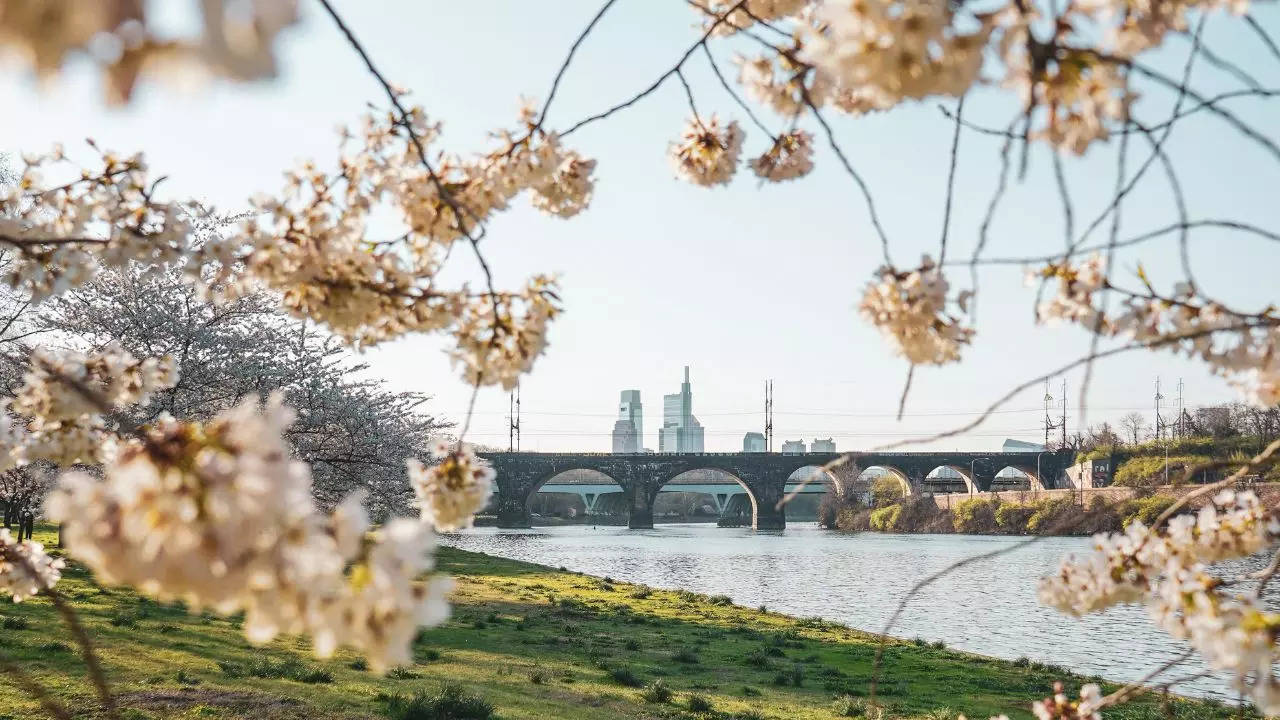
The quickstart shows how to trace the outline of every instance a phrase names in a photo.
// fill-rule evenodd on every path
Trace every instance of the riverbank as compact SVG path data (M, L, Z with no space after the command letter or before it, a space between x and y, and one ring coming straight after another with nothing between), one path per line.
M1149 525L1182 495L1195 490L1196 485L1135 488L1119 487L1088 490L1010 491L972 496L958 493L908 497L873 508L855 505L830 509L824 524L835 529L853 532L872 531L900 533L945 533L1011 535L1088 536L1102 532L1120 532L1135 519ZM1280 487L1273 483L1257 484L1254 489L1267 505L1280 501ZM1193 512L1210 499L1206 495L1187 504L1187 512Z
M236 620L193 615L139 599L134 593L98 588L79 568L70 568L59 587L82 615L131 720L167 718L364 718L386 716L387 695L437 692L446 681L491 704L499 718L749 718L826 719L857 711L868 689L876 647L874 636L829 623L730 605L727 598L653 589L450 548L441 548L439 565L458 580L454 616L446 625L423 633L415 649L416 664L395 677L376 677L360 669L360 659L346 652L325 663L312 659L304 643L289 638L258 649L246 645ZM892 641L887 648L879 695L890 717L946 720L961 712L978 719L999 713L1027 719L1029 702L1048 693L1055 679L1074 687L1086 680L1050 666L1001 661L912 642ZM93 707L83 671L48 601L39 598L0 609L0 649L72 707ZM0 716L24 720L44 715L10 684L0 681ZM1211 703L1174 700L1173 717L1201 720L1231 717L1229 709ZM1155 703L1142 703L1108 715L1133 720L1167 717ZM660 679L669 692L644 690Z

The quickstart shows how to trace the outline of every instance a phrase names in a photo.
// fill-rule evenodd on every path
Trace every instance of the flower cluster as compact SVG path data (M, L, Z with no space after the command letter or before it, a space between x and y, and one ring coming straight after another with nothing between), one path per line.
M495 473L488 464L477 458L470 446L440 439L432 450L433 465L426 467L416 459L407 460L409 481L414 490L423 520L441 531L451 531L470 526L474 514L483 508L490 498Z
M163 418L105 467L102 481L82 473L66 473L47 502L48 518L63 525L64 542L70 554L86 564L103 583L132 585L144 594L164 600L183 600L194 610L209 608L221 613L245 612L245 636L259 644L283 632L311 633L317 654L325 657L344 644L365 652L376 670L404 661L417 626L447 616L446 587L438 581L419 585L417 577L431 568L432 530L413 521L395 521L365 542L369 522L358 495L349 498L328 518L314 507L309 467L291 459L283 433L294 416L276 394L260 409L252 397L204 425Z
M20 602L54 586L60 578L64 563L62 559L55 559L46 554L41 543L28 540L16 542L7 528L0 528L0 592L11 594L14 602Z
M795 131L781 135L768 151L751 162L752 168L757 176L773 182L779 182L799 178L808 174L813 169L812 154L813 156L812 135L804 131Z
M1081 686L1079 700L1072 700L1066 695L1061 682L1054 682L1054 695L1032 703L1032 710L1037 720L1101 720L1100 705L1102 698L1100 686L1092 683Z
M499 385L508 390L514 388L521 374L529 371L537 357L545 350L547 325L560 312L555 281L545 276L534 276L522 293L475 297L459 310L454 331L456 346L450 353L453 363L462 367L464 380L473 385Z
M737 122L732 121L722 129L716 117L712 116L706 123L695 116L687 122L681 142L670 144L668 155L678 176L694 184L707 187L728 184L736 172L744 134Z
M27 424L25 435L11 424L5 430L3 441L15 443L6 455L17 463L41 459L64 465L99 462L111 453L113 437L101 416L106 411L147 402L153 393L173 386L177 381L176 364L168 357L138 360L115 344L90 354L72 352L54 353L40 348L32 354L30 367L11 407Z
M1109 122L1125 122L1136 94L1129 90L1126 77L1116 64L1102 60L1094 52L1066 47L1054 48L1048 61L1033 60L1027 49L1031 21L1020 19L1006 30L1003 43L1006 68L1005 85L1017 93L1027 108L1045 108L1044 118L1028 133L1032 139L1044 140L1059 150L1082 155L1094 141L1108 139L1110 135Z
M927 254L918 268L901 272L888 265L877 270L873 281L868 284L860 305L861 314L893 342L899 352L913 364L943 365L960 360L960 348L971 341L974 331L961 325L959 318L947 313L949 282ZM964 291L955 300L963 312L970 294Z
M248 80L275 76L274 43L279 32L297 21L297 0L201 0L198 6L203 28L198 37L175 39L157 34L147 11L151 4L134 0L77 0L52 4L42 0L8 0L0 6L0 49L13 51L43 77L58 74L69 59L80 54L92 58L103 72L108 100L117 103L128 101L140 72L160 64L192 65L231 79Z
M15 249L15 261L3 274L3 283L28 293L35 302L90 280L101 264L119 266L133 260L152 264L177 260L188 250L190 229L183 206L152 202L148 168L141 155L124 157L108 152L100 152L100 166L91 170L72 167L61 147L55 147L49 154L24 156L24 170L15 186L0 185L0 245ZM47 181L46 172L59 179Z
M816 9L812 23L802 26L806 32L801 59L827 73L839 87L868 92L890 104L937 94L961 96L976 80L982 64L983 51L994 25L985 18L974 32L964 33L955 28L951 4L932 0L827 0Z
M691 4L703 17L704 28L710 29L713 35L723 36L730 35L749 28L757 22L771 22L800 12L810 5L810 0L722 0L691 0Z
M1224 491L1219 493L1197 513L1174 516L1164 528L1147 528L1140 522L1131 523L1124 534L1095 536L1095 553L1083 559L1068 557L1055 575L1043 578L1038 589L1041 602L1075 616L1095 612L1119 603L1144 602L1155 620L1174 636L1187 640L1213 667L1231 672L1238 688L1251 692L1265 714L1280 712L1280 686L1271 669L1278 656L1277 640L1280 636L1280 614L1268 612L1254 599L1224 593L1221 581L1207 573L1207 563L1248 555L1273 546L1280 538L1280 518L1263 506L1252 492Z
M1216 373L1226 377L1243 390L1255 404L1270 406L1280 403L1280 319L1270 307L1257 314L1238 313L1214 301L1201 299L1190 284L1178 283L1170 296L1159 296L1147 284L1147 293L1137 294L1114 288L1107 280L1104 260L1096 254L1079 263L1055 263L1027 276L1029 280L1044 278L1058 280L1056 294L1038 308L1039 318L1050 322L1062 320L1078 323L1090 331L1107 336L1127 338L1150 347L1163 347L1203 361ZM1098 291L1111 288L1125 296L1117 311L1106 313L1099 309Z
M594 162L562 147L556 135L539 130L532 107L522 109L522 133L499 132L500 148L468 160L447 155L434 169L424 165L422 153L439 137L439 128L417 107L402 121L397 115L368 115L359 134L357 151L342 159L338 173L328 174L309 164L290 174L283 196L256 199L257 215L244 222L243 235L212 244L209 251L225 269L243 263L246 282L257 282L278 291L290 313L321 322L350 342L369 345L413 331L452 331L460 340L455 355L484 382L508 382L512 364L526 371L545 343L546 321L555 315L553 282L536 277L522 293L472 293L468 288L442 289L436 279L456 240L479 237L483 222L523 191L529 190L538 209L566 218L584 210L592 194ZM404 234L383 242L368 237L369 223L386 213L400 220ZM505 364L491 369L483 364L490 360ZM355 136L346 132L344 144Z

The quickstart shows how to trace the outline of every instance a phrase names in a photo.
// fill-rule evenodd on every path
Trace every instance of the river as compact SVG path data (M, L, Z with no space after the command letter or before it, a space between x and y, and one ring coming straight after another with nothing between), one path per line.
M913 584L960 559L1009 547L1023 539L997 536L864 534L850 535L823 530L813 523L794 523L783 532L758 532L699 524L661 525L651 531L577 525L517 530L478 528L443 537L446 545L663 588L729 595L739 606L760 606L795 616L818 617L868 631L878 631ZM951 647L1008 659L1024 658L1059 664L1086 675L1097 674L1116 681L1136 680L1178 654L1185 647L1155 627L1140 607L1124 606L1078 620L1038 605L1035 592L1037 578L1056 567L1064 554L1089 550L1089 539L1056 537L959 568L918 592L889 633L901 637L943 641ZM1179 685L1181 693L1231 699L1236 696L1220 678L1204 677ZM1172 678L1204 671L1205 666L1189 661L1170 672Z

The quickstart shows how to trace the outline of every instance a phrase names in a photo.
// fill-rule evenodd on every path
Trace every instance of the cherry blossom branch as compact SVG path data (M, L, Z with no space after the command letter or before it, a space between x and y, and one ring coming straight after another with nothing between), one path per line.
M564 61L559 68L554 78L546 99L530 134L541 129L551 105L556 96L561 81L568 69L578 49L609 9L615 4L616 0L606 0L588 24L578 36L571 46Z
M1158 667L1140 679L1130 683L1116 691L1103 697L1097 706L1098 709L1120 704L1152 690L1148 685L1155 678L1191 658L1195 650L1188 649ZM1165 689L1169 688L1173 683L1164 685Z
M1247 13L1242 16L1247 25L1255 32L1274 57L1280 60L1280 48L1252 14Z
M1247 222L1223 219L1206 219L1173 223L1115 243L1115 248L1122 248L1138 245L1172 232L1207 227L1228 229L1252 234L1269 241L1280 243L1280 233L1273 232ZM1033 265L1058 262L1064 257L1061 253L1052 255L986 258L979 261L979 265ZM1101 251L1106 248L1107 244L1075 247L1066 257L1070 258ZM967 262L952 260L949 265L967 264Z
M769 129L757 116L751 108L732 87L723 74L707 44L703 44L702 48L709 64L720 84L756 126L776 143L778 139L778 135Z
M560 133L560 137L566 137L582 127L607 118L618 112L628 108L655 92L664 82L679 71L685 63L699 47L705 45L715 29L725 22L728 16L745 5L746 0L740 0L719 16L706 29L699 40L689 47L681 56L674 66L664 72L648 86L630 98L605 110L585 118L579 121Z
M954 190L955 178L958 162L958 151L961 132L961 121L965 100L962 95L957 104L955 115L956 119L950 152L949 167L946 189L941 233L938 265L944 264L946 258L947 244Z
M469 210L464 214L455 200L451 192L439 176L427 156L425 146L409 121L409 113L400 100L400 95L375 65L361 42L328 0L318 0L351 46L361 58L369 72L382 87L389 100L400 116L400 125L406 132L421 162L440 195L452 212L460 232L469 239L473 252L481 268L491 295L496 295L491 269L479 247L479 241L484 237L485 231L483 224ZM474 221L479 234L473 234L464 218L468 214ZM497 312L497 300L494 296L493 301L495 313Z

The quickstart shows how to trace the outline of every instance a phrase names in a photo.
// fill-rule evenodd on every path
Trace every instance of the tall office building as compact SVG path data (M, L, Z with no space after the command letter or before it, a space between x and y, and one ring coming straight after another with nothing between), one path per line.
M815 438L810 446L810 452L836 452L836 444L832 438L824 439L819 439Z
M639 390L623 390L621 394L619 409L619 417L615 424L612 435L612 448L614 453L631 453L640 452L643 444L643 411Z
M757 432L749 432L745 434L743 441L743 452L766 452L765 436L761 433Z
M677 394L664 395L664 405L663 424L659 431L659 452L666 453L704 452L704 430L692 412L692 397L689 376L689 366L684 366L684 380L681 386L681 391Z

